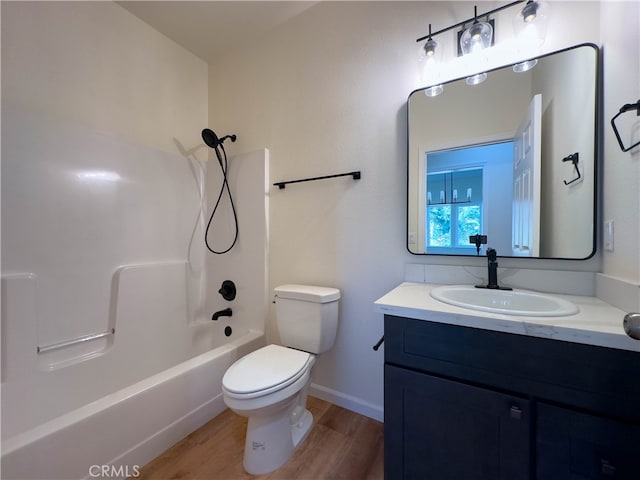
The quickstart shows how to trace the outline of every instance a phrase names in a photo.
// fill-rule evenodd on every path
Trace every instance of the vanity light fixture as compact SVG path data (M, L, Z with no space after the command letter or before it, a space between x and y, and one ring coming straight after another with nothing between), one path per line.
M529 47L538 47L542 45L545 40L548 21L548 15L549 7L543 2L536 0L528 0L526 4L518 13L514 18L514 30L519 41Z
M472 57L473 62L482 63L481 53L491 46L494 38L492 25L489 23L487 15L487 21L479 22L477 15L477 6L474 6L474 19L471 26L463 31L460 37L460 48L463 55ZM467 77L466 81L467 85L477 85L485 81L487 77L487 73L483 72Z
M437 31L432 32L430 23L428 34L415 40L419 42L427 41L420 50L421 78L424 83L432 86L424 90L427 96L436 96L443 92L443 87L434 77L436 69L432 66L442 53L442 45L435 41L433 37L454 29L461 29L458 33L458 56L469 56L470 60L479 53L493 45L495 41L495 26L494 19L490 18L493 14L520 4L525 4L518 12L514 19L514 26L521 52L533 53L530 55L522 55L532 57L535 50L544 42L548 20L548 6L543 2L536 0L517 0L481 14L477 13L477 6L474 6L474 16L463 21ZM534 59L518 63L513 68L515 72L524 72L533 68L538 61ZM488 77L484 72L467 77L467 84L474 85L481 83ZM428 69L427 62L431 62Z
M524 53L533 55L536 49L542 45L545 41L548 19L548 8L545 3L535 0L528 0L526 4L518 13L514 18L514 29L519 50ZM531 69L538 63L535 59L518 63L513 66L513 71L517 73L525 72Z
M460 38L460 47L463 55L473 55L477 54L491 46L493 39L493 27L488 21L480 22L478 21L477 10L477 6L474 6L474 17L473 24L468 28L464 30Z
M422 81L428 84L435 84L439 78L440 74L438 70L441 56L442 56L442 50L439 46L439 43L432 38L431 33L431 24L429 24L429 35L426 42L423 47L420 48L419 55L420 74ZM425 95L433 97L442 94L443 88L441 84L430 87L425 91Z
M426 96L430 97L434 97L440 95L443 91L443 86L444 85L440 84L438 85L430 86L424 90Z
M428 59L435 59L435 57L437 50L438 42L437 42L432 38L431 33L431 24L429 24L429 37L426 43L425 42L424 50L425 54Z
M538 61L537 59L534 59L522 62L513 65L513 71L517 73L521 73L530 70L537 65Z
M466 79L466 84L472 86L477 85L483 82L487 79L487 74L486 72L482 72L468 77Z

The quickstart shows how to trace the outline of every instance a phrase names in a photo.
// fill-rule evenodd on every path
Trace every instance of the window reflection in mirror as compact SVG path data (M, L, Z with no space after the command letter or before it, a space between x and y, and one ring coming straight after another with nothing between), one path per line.
M431 253L470 255L478 255L477 247L468 240L470 236L491 231L504 233L500 237L507 238L511 225L511 199L513 195L512 185L513 143L510 139L499 143L473 146L427 153L424 158L426 174L426 204L425 227L426 249ZM509 241L502 244L494 244L493 248L505 250L510 248ZM485 204L496 206L484 214ZM479 253L484 254L486 244Z
M597 72L598 49L592 45L583 45L540 57L536 66L527 72L517 73L509 66L491 71L483 84L471 87L462 79L445 84L443 93L436 97L427 97L423 90L413 91L408 100L408 250L418 254L476 255L476 246L470 243L468 237L477 233L488 236L488 244L482 247L481 254L489 247L497 249L500 256L522 256L545 258L586 259L595 253L595 201ZM563 158L579 151L581 180L566 186L564 181L575 177L572 162L562 162Z

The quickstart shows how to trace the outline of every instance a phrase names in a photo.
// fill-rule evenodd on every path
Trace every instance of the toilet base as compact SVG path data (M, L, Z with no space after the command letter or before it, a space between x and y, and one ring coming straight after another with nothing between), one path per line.
M308 410L304 410L302 417L299 422L295 425L291 425L291 433L294 445L294 449L307 437L311 429L313 422L313 416Z
M284 465L290 458L299 444L306 438L310 431L313 423L313 416L307 409L300 415L280 415L276 418L272 417L249 417L245 442L243 466L249 474L258 475L269 473ZM292 423L292 419L297 419L296 423Z

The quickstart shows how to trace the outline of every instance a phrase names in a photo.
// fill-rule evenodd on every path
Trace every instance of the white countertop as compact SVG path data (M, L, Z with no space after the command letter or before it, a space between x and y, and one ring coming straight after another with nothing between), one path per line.
M404 282L375 302L375 311L380 313L448 324L572 342L640 352L640 341L633 339L626 334L623 328L623 319L626 313L594 297L570 295L550 295L571 301L579 307L579 312L575 315L560 317L536 317L507 315L471 310L447 304L436 300L430 296L430 291L440 285L421 283Z

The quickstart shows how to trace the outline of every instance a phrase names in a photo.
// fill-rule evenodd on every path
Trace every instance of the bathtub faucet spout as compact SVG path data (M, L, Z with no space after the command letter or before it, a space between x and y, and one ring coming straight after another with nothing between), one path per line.
M225 316L231 317L232 315L232 310L231 308L228 308L218 311L213 314L211 319L214 320L218 320L220 317Z

